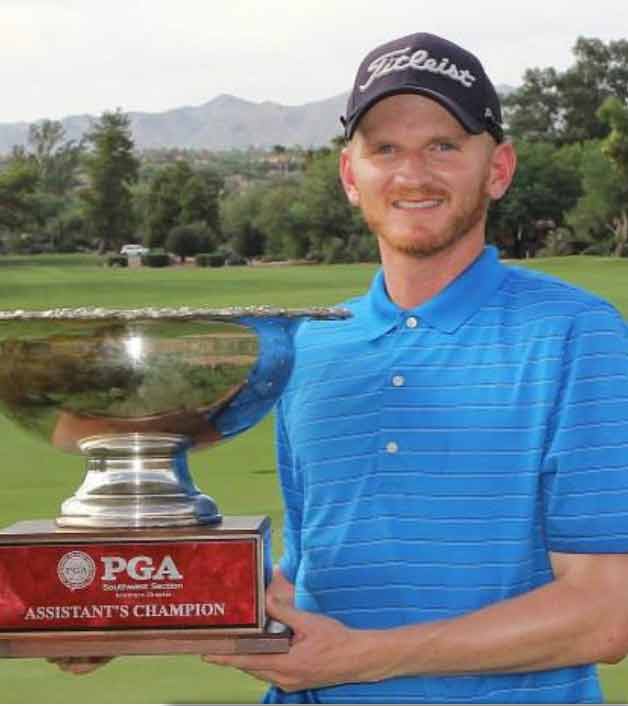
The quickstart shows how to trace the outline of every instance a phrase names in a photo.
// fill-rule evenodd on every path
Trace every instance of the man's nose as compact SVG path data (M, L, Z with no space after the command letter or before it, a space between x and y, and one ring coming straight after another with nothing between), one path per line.
M433 176L429 165L424 155L418 152L405 154L403 159L399 162L398 167L395 173L395 179L401 185L405 185L420 186L426 183L433 181Z

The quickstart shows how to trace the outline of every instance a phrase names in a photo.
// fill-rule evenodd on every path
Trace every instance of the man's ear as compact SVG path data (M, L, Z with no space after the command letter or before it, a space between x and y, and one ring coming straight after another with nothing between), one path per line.
M351 162L351 146L343 148L340 155L339 170L340 177L344 190L351 205L358 207L360 202L359 197L359 193L356 185Z
M488 187L489 196L493 200L498 200L505 194L512 182L515 173L517 162L517 158L514 146L510 143L506 142L498 145L494 150L491 159L490 177Z

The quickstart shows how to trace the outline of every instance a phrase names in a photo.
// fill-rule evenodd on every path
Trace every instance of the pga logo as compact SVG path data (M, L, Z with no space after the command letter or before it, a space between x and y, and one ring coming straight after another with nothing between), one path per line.
M135 556L128 560L119 556L104 556L100 558L104 566L103 581L114 581L118 579L120 574L125 573L129 578L138 581L172 579L173 580L182 580L183 576L170 555L166 555L156 567L152 557L146 556Z
M81 551L76 550L64 554L60 559L57 565L57 574L60 580L66 587L72 591L79 590L88 587L93 581L96 574L96 569L95 564L91 556Z

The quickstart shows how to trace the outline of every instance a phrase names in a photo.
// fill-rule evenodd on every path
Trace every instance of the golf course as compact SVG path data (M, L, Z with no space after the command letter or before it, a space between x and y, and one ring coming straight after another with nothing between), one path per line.
M107 268L98 257L90 255L0 256L0 306L1 310L91 306L125 308L148 307L219 307L257 304L290 307L336 304L365 291L376 269L375 265L290 266L199 268L192 265L161 268ZM43 660L0 659L0 703L251 703L260 700L265 685L237 672L206 665L197 656L121 657L93 673L80 677L67 674ZM282 507L274 470L272 421L269 417L255 429L222 446L189 455L193 478L202 491L215 498L223 514L268 514L272 519L274 555L281 552ZM28 436L4 417L0 417L1 457L0 528L19 520L55 518L61 502L75 491L82 478L83 460L63 453ZM614 303L628 320L628 259L576 257L530 260L520 265L538 269L595 292ZM600 668L606 700L615 704L628 702L628 661Z

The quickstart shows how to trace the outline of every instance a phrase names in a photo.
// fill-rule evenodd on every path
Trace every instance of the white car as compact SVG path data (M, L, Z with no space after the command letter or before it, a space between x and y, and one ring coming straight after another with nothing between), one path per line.
M126 244L121 247L120 254L130 256L140 256L148 253L149 249L139 244Z

